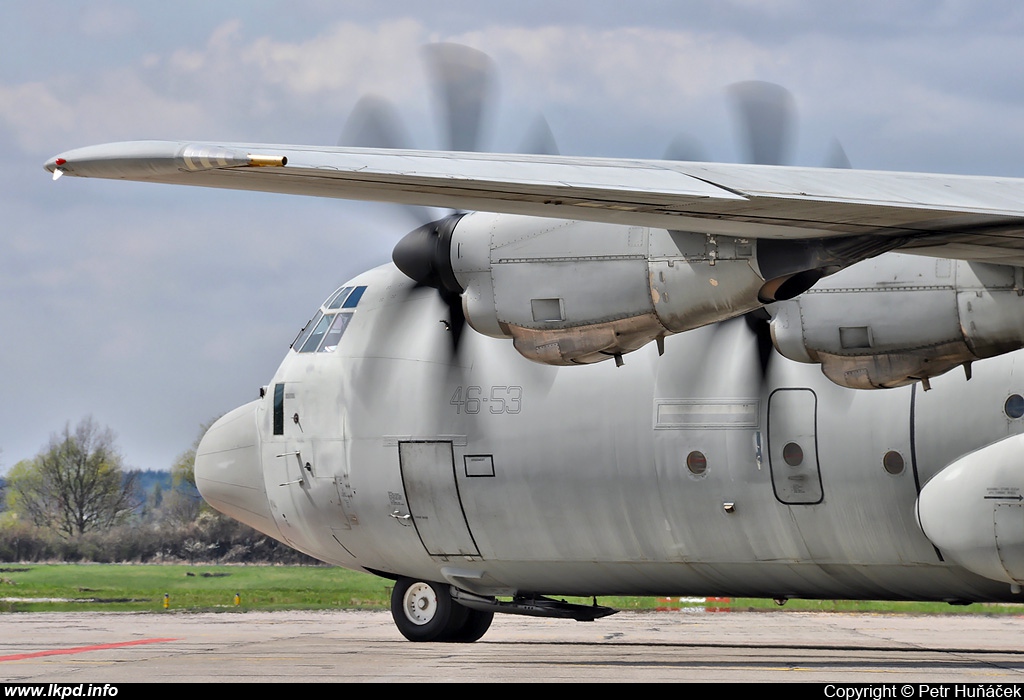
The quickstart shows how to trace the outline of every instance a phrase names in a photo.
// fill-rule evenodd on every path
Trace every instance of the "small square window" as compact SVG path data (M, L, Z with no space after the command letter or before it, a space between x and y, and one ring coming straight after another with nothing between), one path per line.
M872 340L870 327L865 326L861 327L840 327L839 330L841 347L844 349L851 349L870 348L872 345Z
M531 299L533 319L535 322L552 321L565 321L562 303L562 299L558 298L548 298L546 299Z

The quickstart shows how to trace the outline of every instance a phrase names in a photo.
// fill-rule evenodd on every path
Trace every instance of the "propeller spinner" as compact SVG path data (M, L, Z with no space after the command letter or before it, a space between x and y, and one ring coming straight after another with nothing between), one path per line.
M422 225L404 236L393 249L392 258L398 269L419 285L437 289L441 298L449 308L449 319L446 323L446 329L452 333L453 352L457 352L460 339L466 322L462 304L461 295L464 290L455 277L450 258L452 233L464 214L455 213L439 220Z

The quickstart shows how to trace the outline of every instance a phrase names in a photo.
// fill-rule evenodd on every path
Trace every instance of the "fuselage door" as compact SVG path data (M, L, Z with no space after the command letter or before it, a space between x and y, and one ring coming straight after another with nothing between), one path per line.
M412 521L427 552L434 556L479 556L479 552L468 525L461 501L455 473L453 447L451 441L408 441L398 443L401 473L409 512Z
M1019 582L1024 582L1024 553L1018 543L1024 541L1024 505L1017 503L997 503L994 508L994 528L996 549L1003 568L1012 579Z
M262 446L267 494L281 533L292 546L308 549L326 527L336 532L349 530L357 522L346 454L346 447L340 417L315 399L324 391L300 381L273 384L270 400L270 420L264 427Z
M770 395L768 405L768 446L772 483L777 500L788 505L807 505L820 503L824 499L818 459L818 452L816 432L816 396L811 389L777 389Z
M297 548L305 544L306 538L301 531L302 520L299 516L304 499L303 490L309 488L309 472L303 467L310 457L303 435L296 422L286 417L285 411L297 412L296 383L276 383L272 388L269 405L269 421L265 419L262 425L262 446L264 471L268 498L277 524L287 543Z

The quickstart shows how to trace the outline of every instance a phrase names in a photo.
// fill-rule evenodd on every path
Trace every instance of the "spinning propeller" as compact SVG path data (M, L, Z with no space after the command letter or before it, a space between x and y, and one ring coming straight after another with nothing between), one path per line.
M746 148L744 161L752 164L783 165L788 164L795 132L796 118L795 100L790 92L777 84L760 81L746 81L730 85L728 92L740 125L741 138ZM839 140L834 138L825 161L825 167L850 169L850 162Z
M480 51L458 44L440 43L425 46L423 52L435 108L447 150L477 152L482 150L485 128L492 114L497 92L497 70L492 59ZM461 297L463 290L452 272L450 260L451 234L463 213L453 211L439 220L431 220L423 207L410 207L406 208L419 225L394 247L392 258L397 267L420 286L435 288L449 310L449 318L443 321L452 338L452 352L456 353L466 323ZM381 148L410 148L411 141L394 106L382 97L367 95L357 103L344 129L339 145ZM549 126L543 116L538 116L532 124L523 143L522 152L554 155L558 152Z
M795 102L790 92L777 84L758 81L746 81L729 86L729 94L738 119L742 140L746 148L746 161L754 164L773 165L783 165L788 162L796 121ZM755 337L758 352L761 380L764 381L774 350L770 326L771 316L766 307L744 314L744 320ZM850 162L839 141L834 139L825 163L827 168L850 168Z
M741 126L741 138L746 148L746 161L754 164L781 165L787 161L795 126L795 102L788 90L776 84L758 81L747 81L734 84L727 89Z
M442 43L425 46L423 52L436 112L447 150L480 152L486 123L491 116L497 90L497 71L492 59L480 51L456 44ZM423 207L408 206L407 210L419 225L399 241L391 255L396 266L418 285L434 288L449 310L448 320L442 320L452 337L452 352L456 354L466 322L461 297L463 290L451 269L451 236L463 213L454 211L434 221ZM743 141L746 163L783 166L788 160L795 130L795 102L790 92L778 85L757 80L733 84L728 90ZM394 105L379 96L368 95L359 100L344 129L338 145L398 149L411 147L411 141ZM772 351L768 311L760 310L746 315L745 320L757 339L762 375L766 373ZM541 115L535 119L521 148L521 152L554 155L559 153L546 120ZM698 144L684 137L677 137L665 152L666 160L705 160ZM825 164L829 167L850 168L849 160L838 141L834 141Z

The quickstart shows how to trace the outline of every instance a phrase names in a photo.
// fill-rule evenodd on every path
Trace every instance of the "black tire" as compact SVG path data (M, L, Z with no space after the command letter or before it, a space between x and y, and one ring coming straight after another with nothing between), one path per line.
M466 643L475 642L485 634L493 620L493 612L484 612L471 609L457 603L452 599L448 584L420 581L412 579L399 579L396 583L391 596L391 609L393 620L403 636L412 642L445 642Z
M411 642L438 642L449 641L456 630L464 626L469 610L455 604L450 595L448 585L411 579L399 579L395 584L391 598L391 609L393 620L403 636Z
M487 631L493 619L494 613L490 611L486 612L477 610L467 609L468 615L466 620L459 629L455 631L450 641L456 642L469 643L479 640ZM456 603L457 607L464 607Z

